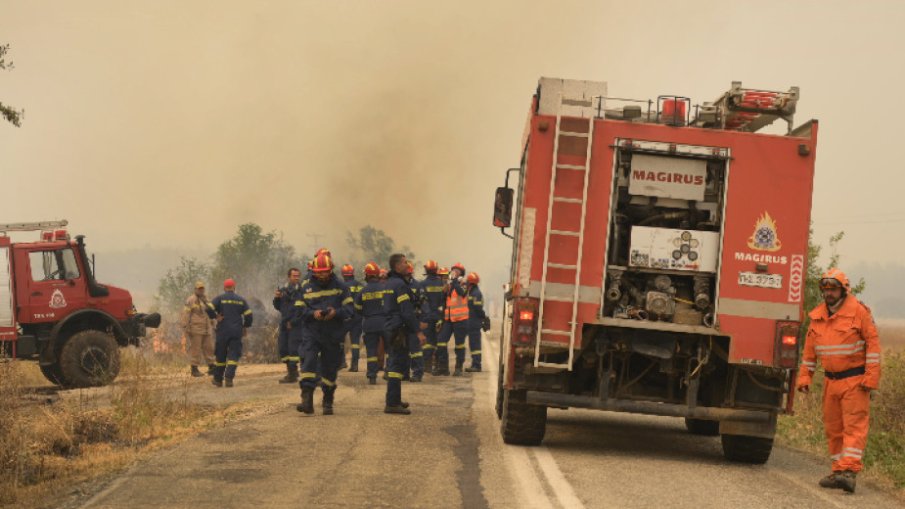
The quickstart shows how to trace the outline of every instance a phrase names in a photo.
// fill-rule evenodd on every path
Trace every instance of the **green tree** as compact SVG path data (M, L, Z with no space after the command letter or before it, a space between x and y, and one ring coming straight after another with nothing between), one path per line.
M210 280L210 266L196 259L182 257L178 266L169 270L159 283L158 290L156 297L158 308L165 313L174 313L181 311L184 301L194 290L194 282L203 281L207 284Z
M21 120L24 116L24 110L18 110L0 102L0 114L8 121L17 127L21 127ZM12 70L14 67L14 63L12 60L8 60L7 54L10 48L9 44L4 45L0 45L0 70Z
M351 263L358 269L368 262L373 261L386 268L390 255L397 252L402 253L417 266L415 255L407 245L397 246L394 240L382 230L377 229L370 224L359 229L358 233L347 232L347 243L352 254Z

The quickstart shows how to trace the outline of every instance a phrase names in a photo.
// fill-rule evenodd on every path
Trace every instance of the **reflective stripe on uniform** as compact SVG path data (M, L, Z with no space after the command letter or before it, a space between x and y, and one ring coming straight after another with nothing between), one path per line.
M342 305L345 305L353 303L353 299L351 297L347 297L342 301Z
M865 341L861 340L851 344L829 345L817 345L814 347L816 351L823 351L845 349L850 349L865 345Z
M316 378L317 374L313 372L303 372L301 373L300 374L300 378L303 379Z
M215 366L220 367L225 367L226 365L226 363L217 362L216 361Z
M367 362L376 362L378 361L378 357L374 356L376 357L368 357L366 358Z
M229 365L234 365L234 366L239 364L239 361L233 360L228 360L226 364Z
M329 289L327 290L323 290L316 292L312 292L306 293L302 296L306 300L329 296L340 295L343 291L340 289Z
M286 359L291 362L299 362L300 360L300 356L288 356Z
M360 349L360 344L356 344L354 343L350 345L351 350L352 349Z
M415 352L417 353L412 353L410 354L410 358L415 359L413 358L418 358L423 357L423 352Z
M397 303L401 303L407 300L409 300L409 296L407 294L403 294L399 296L396 298Z
M446 347L447 345L447 343L445 342L438 342L437 345L437 347Z
M463 344L461 345L455 345L455 349L465 349L466 347L467 346Z
M473 355L479 355L483 352L480 350L474 350L470 353Z
M294 307L305 307L306 305L303 300L297 300L294 305L296 306Z
M403 374L402 373L394 372L388 372L387 374L388 378L399 379L401 380L403 378Z
M326 379L322 379L321 382L324 386L331 387L335 387L337 383L333 382L332 382Z
M245 315L251 315L253 310L249 309L247 310L242 314Z
M423 350L434 349L435 347L434 345L428 344L424 344L422 348Z

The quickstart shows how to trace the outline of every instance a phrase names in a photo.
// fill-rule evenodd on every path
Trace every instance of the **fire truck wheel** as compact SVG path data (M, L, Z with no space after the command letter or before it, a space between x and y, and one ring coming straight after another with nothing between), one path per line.
M524 391L504 390L501 429L504 442L508 444L535 446L541 445L545 432L547 413L547 407L543 406L530 405L525 402L526 395Z
M687 429L691 434L705 436L715 436L719 435L719 421L699 419L685 418L685 424Z
M56 363L52 365L40 365L40 370L47 380L56 385L66 385L59 365L60 364Z
M755 437L739 435L727 435L723 434L721 438L724 457L732 461L754 464L764 464L768 460L772 450L774 440L770 438Z
M504 390L502 380L502 370L497 372L498 381L497 386L496 403L495 408L498 419L502 419L503 413L504 394Z
M113 337L103 332L94 330L86 330L75 334L64 344L60 357L60 367L67 386L74 387L86 387L107 385L117 376L120 369L119 347Z

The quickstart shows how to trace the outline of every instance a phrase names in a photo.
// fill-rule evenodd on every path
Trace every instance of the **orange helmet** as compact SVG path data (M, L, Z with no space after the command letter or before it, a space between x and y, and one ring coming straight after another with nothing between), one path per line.
M374 262L368 262L364 268L364 272L366 277L380 277L381 270L378 265Z
M457 263L452 266L453 269L457 269L461 272L459 273L465 274L465 268L461 263Z
M476 285L479 284L480 280L479 276L476 272L472 272L468 274L466 279L467 283Z
M333 270L334 266L332 259L329 254L322 253L317 256L313 259L311 270L316 273L323 272L329 272Z
M349 264L344 264L346 265L343 265L341 270L341 274L346 277L354 277L354 268L353 266Z
M424 268L427 273L432 274L436 273L439 267L437 262L433 260L429 260L424 264Z
M407 266L405 274L408 275L412 275L414 272L414 266L412 262L408 261L406 262Z
M446 267L442 267L438 269L437 274L441 276L448 276L450 272L450 269Z
M838 268L831 268L824 273L819 281L820 289L839 287L843 287L847 293L851 290L849 278Z

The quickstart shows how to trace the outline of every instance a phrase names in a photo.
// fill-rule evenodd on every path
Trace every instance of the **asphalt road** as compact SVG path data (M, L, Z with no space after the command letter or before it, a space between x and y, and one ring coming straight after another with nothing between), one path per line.
M867 508L903 507L900 501L863 482L855 495L821 489L815 483L828 467L822 460L778 447L765 467L731 464L722 458L719 439L688 435L679 419L573 410L550 410L545 444L535 449L503 445L494 411L495 373L486 372L461 378L427 378L423 384L404 384L404 398L412 404L413 416L383 415L384 385L368 386L364 374L341 372L334 416L304 416L293 409L299 395L296 387L276 385L275 375L240 377L233 391L198 386L201 391L224 391L216 399L245 398L256 394L276 403L276 411L200 435L147 458L73 506L84 508L297 508L301 507L486 508L676 507ZM485 366L494 367L495 347L485 344Z

